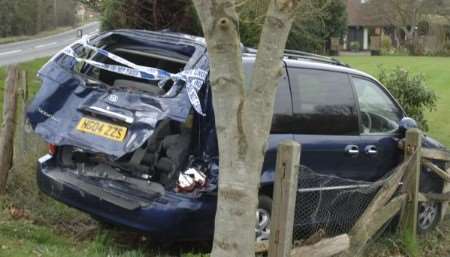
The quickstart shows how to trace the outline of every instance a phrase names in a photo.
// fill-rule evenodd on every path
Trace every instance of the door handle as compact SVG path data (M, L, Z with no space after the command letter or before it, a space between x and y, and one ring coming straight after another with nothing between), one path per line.
M370 156L376 155L378 154L377 147L374 145L368 145L367 147L366 145L365 152L368 155L372 155Z
M357 155L361 152L359 152L359 147L356 145L350 145L346 146L345 150L347 154L353 155Z

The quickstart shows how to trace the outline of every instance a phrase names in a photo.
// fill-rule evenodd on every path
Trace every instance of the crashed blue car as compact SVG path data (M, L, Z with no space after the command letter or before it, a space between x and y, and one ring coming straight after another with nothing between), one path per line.
M160 240L210 240L213 234L216 207L219 164L214 118L213 102L208 77L208 59L204 39L176 33L129 30L119 30L87 37L71 45L53 57L38 73L43 85L28 109L27 116L35 132L49 144L49 154L39 159L37 176L40 189L55 199L89 214L97 220L141 231ZM312 184L307 188L299 187L299 194L313 202L309 195L325 192L335 195L342 189L357 188L382 178L402 161L402 154L397 145L407 128L416 126L389 92L374 78L362 72L350 68L334 59L295 51L286 51L283 75L280 79L276 100L271 134L261 175L260 202L256 216L256 240L267 240L270 233L270 215L276 152L279 142L289 139L303 143L302 165L318 174L362 182L329 186L322 184ZM426 231L436 226L440 219L441 207L439 203L423 203L420 208L418 230ZM330 223L329 217L318 215L313 219L307 213L296 216L295 225L305 230L320 223ZM420 189L425 192L441 192L443 183L430 173L424 172ZM248 78L252 71L256 50L242 47L243 64ZM426 136L423 147L442 149L446 147Z

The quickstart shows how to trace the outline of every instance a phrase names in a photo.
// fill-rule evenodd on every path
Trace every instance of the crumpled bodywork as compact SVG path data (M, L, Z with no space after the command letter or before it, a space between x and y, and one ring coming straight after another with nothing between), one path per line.
M191 112L192 108L188 92L185 86L176 96L156 96L138 91L121 88L115 88L78 71L76 59L61 52L54 57L39 71L38 75L42 80L42 87L28 109L27 115L34 130L50 144L76 146L88 151L103 153L118 158L136 150L148 140L158 122L164 119L170 119L181 122L185 121ZM200 44L193 44L191 38L184 41L178 37L171 38L169 34L163 37L159 34L154 34L147 32L125 31L108 32L91 40L92 45L111 44L124 41L142 45L146 47L160 48L164 51L177 51L182 52L188 49L195 49L186 65L184 70L195 69L207 70L208 65L204 46ZM127 123L128 132L124 141L119 142L77 131L76 127L81 118L88 113L94 115L105 115L118 121Z

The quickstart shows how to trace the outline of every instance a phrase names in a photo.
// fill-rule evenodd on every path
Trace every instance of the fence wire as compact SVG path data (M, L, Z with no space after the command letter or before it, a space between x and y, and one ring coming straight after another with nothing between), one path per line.
M319 174L302 165L299 176L298 190L296 202L294 225L294 240L300 240L307 239L313 235L317 235L321 237L330 237L349 232L358 219L364 212L384 182L384 178L374 182L359 181L342 178L336 176Z

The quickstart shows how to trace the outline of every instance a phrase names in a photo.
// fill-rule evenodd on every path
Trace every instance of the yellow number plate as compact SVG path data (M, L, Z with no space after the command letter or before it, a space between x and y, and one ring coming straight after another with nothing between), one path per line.
M104 122L92 119L82 118L78 124L76 129L83 132L116 141L123 142L127 132L127 128L125 127L119 126Z

